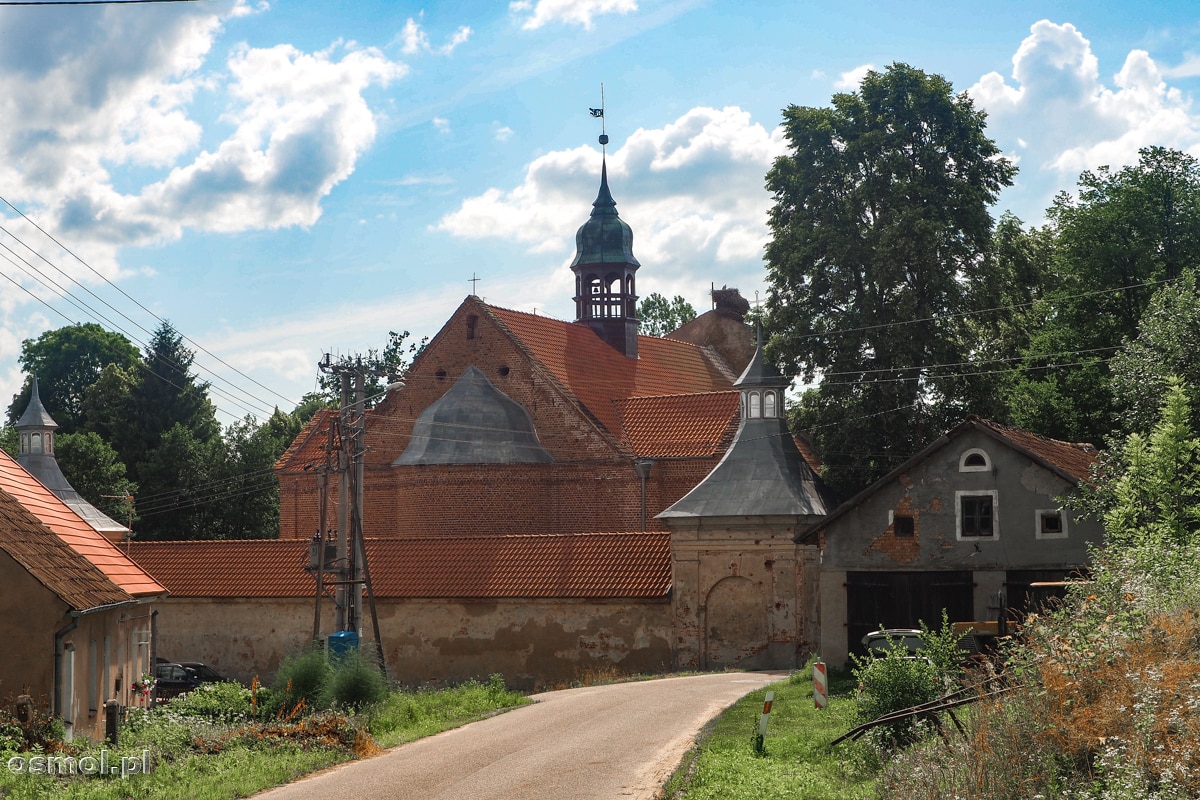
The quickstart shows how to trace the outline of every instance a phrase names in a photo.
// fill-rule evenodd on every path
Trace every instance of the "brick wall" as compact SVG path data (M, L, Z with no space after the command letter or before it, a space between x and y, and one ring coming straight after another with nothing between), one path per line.
M470 300L462 305L416 361L402 389L394 391L368 418L364 464L363 530L371 537L416 534L590 532L641 529L641 483L633 469L634 458L613 435L581 411L553 380L534 368L529 356ZM542 444L556 460L551 464L391 466L408 445L416 417L451 387L465 368L473 363L503 392L529 411ZM658 462L646 484L646 529L666 530L654 517L701 481L718 462L718 457ZM309 538L319 527L316 471L281 472L281 538ZM333 485L327 516L327 528L337 526L337 485Z

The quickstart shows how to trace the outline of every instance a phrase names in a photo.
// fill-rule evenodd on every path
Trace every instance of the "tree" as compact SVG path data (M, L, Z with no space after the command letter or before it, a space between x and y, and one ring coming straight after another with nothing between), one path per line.
M58 434L55 438L55 455L60 468L70 484L84 499L116 521L128 524L131 507L130 501L125 498L136 495L136 485L126 477L126 465L122 463L116 451L95 432L88 431L74 434Z
M135 346L123 335L106 330L96 323L80 323L45 332L36 339L27 339L23 342L19 362L27 374L37 376L39 380L39 395L45 407L58 424L61 433L73 433L87 428L83 405L86 391L100 376L105 367L111 364L127 368L137 362L139 354ZM14 424L29 404L31 390L28 381L8 408L8 424Z
M1184 270L1178 281L1164 285L1156 291L1141 318L1137 336L1110 360L1112 391L1120 427L1127 432L1148 433L1156 420L1169 388L1169 377L1178 376L1186 386L1200 387L1200 296L1195 269ZM1200 432L1200 405L1192 409L1191 426Z
M220 437L204 440L183 424L177 423L163 434L157 445L139 464L140 491L136 499L136 509L141 521L134 532L137 538L146 540L203 539L224 538L221 524L223 507L230 503L240 502L240 498L227 495L221 469L227 457Z
M869 71L857 92L834 95L831 108L787 107L783 124L791 152L778 158L766 178L775 203L768 217L773 239L767 244L769 352L790 373L811 384L821 373L821 384L806 396L795 419L810 431L831 485L844 490L860 487L913 453L930 428L939 432L960 416L963 380L956 377L971 351L970 330L961 314L971 309L972 288L985 268L993 223L988 208L1016 171L984 133L985 117L965 94L954 95L949 81L902 64L893 64L883 72Z
M1141 548L1151 559L1160 558L1171 550L1200 543L1200 441L1191 425L1191 403L1181 379L1172 375L1166 382L1166 390L1158 420L1149 436L1134 431L1111 451L1098 473L1095 485L1087 489L1075 504L1104 521L1107 546Z
M344 366L356 365L362 367L366 374L365 389L367 409L373 407L386 396L386 387L391 383L402 380L413 360L424 349L429 337L424 337L419 343L406 341L410 335L409 331L398 332L389 331L387 343L382 350L370 349L366 353L342 358L338 363ZM341 384L339 375L321 371L318 376L319 392L307 395L295 412L304 413L310 410L315 411L312 401L318 399L326 405L336 407L341 401Z
M662 294L652 292L638 304L637 313L639 321L639 333L662 338L696 317L696 311L680 294L669 300Z
M1007 394L1013 422L1056 438L1097 443L1115 431L1117 421L1107 360L1127 340L1133 339L1152 296L1163 282L1178 279L1186 269L1200 264L1200 162L1189 154L1158 147L1141 149L1138 163L1115 171L1105 167L1081 174L1077 198L1062 192L1048 211L1049 227L1055 242L1038 314L1019 374Z

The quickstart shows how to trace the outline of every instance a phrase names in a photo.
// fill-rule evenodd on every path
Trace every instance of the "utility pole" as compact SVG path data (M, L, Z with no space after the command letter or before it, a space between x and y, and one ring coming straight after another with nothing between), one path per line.
M365 442L365 371L359 358L353 363L334 364L330 355L326 354L318 366L324 372L338 375L340 380L340 408L336 419L331 425L330 454L336 451L336 469L338 477L337 533L335 559L337 565L335 585L336 629L340 631L353 631L361 641L363 614L362 604L364 585L369 598L379 663L383 669L382 643L364 544L362 519ZM327 564L324 560L324 531L320 530L315 540L322 555L312 559L310 567L318 570L317 606L314 615L314 638L319 637L320 603L324 588L323 575ZM322 500L320 511L322 529L325 523L325 504ZM324 485L326 477L324 472L318 472L319 484ZM336 426L338 433L336 447L331 426Z

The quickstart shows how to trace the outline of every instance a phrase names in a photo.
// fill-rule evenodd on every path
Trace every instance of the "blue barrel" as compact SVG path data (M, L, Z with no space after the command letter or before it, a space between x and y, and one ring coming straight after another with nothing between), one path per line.
M329 655L334 657L343 655L353 650L357 650L359 646L359 641L358 632L351 630L334 632L328 636L328 651Z

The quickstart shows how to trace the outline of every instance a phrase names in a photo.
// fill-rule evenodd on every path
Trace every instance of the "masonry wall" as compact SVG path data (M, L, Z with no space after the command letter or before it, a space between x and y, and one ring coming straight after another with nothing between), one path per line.
M510 685L525 689L552 685L599 672L659 672L669 668L669 602L509 599L494 601L377 600L389 675L407 685L452 683L500 672ZM170 598L161 605L159 621L160 653L174 660L202 660L227 676L247 682L256 675L263 681L271 680L281 660L303 648L312 634L313 599L236 600ZM364 621L364 639L372 638L369 613Z
M530 357L468 302L460 308L413 366L402 389L394 390L368 418L364 464L364 529L369 536L481 533L549 533L641 530L641 483L633 468L634 458L596 421L583 415L554 382L532 369ZM474 364L503 392L528 410L542 444L556 460L549 464L391 466L408 445L416 418L451 387L467 366ZM719 461L720 453L708 458L658 461L646 482L646 530L666 530L654 517L701 481ZM281 538L310 538L320 526L316 470L280 473ZM337 491L334 485L327 514L327 528L337 526ZM473 338L467 338L468 317L476 316Z
M6 701L28 694L36 706L50 713L55 701L55 634L61 631L63 649L59 675L63 681L61 718L68 723L68 734L99 739L104 735L103 702L114 697L124 706L138 703L130 688L132 681L150 668L150 615L153 609L147 604L135 604L72 617L66 604L5 553L0 554L0 628L5 654L0 660L0 697Z
M672 600L672 641L677 669L719 669L729 667L752 669L784 669L798 667L815 648L817 637L817 567L814 548L795 545L796 528L804 529L812 522L798 518L766 518L746 517L696 520L671 519L673 575Z

